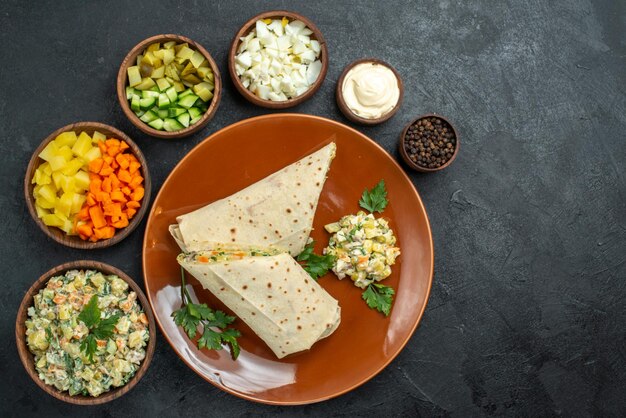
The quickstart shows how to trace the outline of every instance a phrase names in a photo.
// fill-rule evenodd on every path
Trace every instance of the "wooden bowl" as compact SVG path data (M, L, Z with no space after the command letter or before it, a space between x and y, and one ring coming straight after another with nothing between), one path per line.
M221 98L222 90L222 84L219 69L216 63L206 49L194 41L182 35L168 34L161 34L146 39L134 46L124 59L120 67L117 78L117 89L118 99L125 114L135 126L143 132L151 136L162 138L181 138L192 134L200 130L207 125L216 112ZM210 102L207 110L199 121L189 127L179 130L170 132L157 130L151 127L146 123L140 120L132 110L126 97L127 75L127 69L136 64L136 58L151 44L157 42L169 42L167 41L185 42L189 44L191 48L196 50L202 54L207 60L214 74L214 95Z
M428 173L442 170L452 164L458 154L460 146L460 138L457 131L452 123L447 119L440 115L433 113L428 113L418 117L406 125L402 132L398 143L400 155L406 164L412 169L419 172ZM404 145L404 139L409 127L418 121L425 118L429 118L434 117L440 119L450 127L456 141L452 157L444 164L436 168L431 168L423 167L415 163L410 159L405 146Z
M293 107L311 98L320 88L326 76L328 68L328 54L326 42L320 30L307 18L297 13L283 10L274 10L265 12L257 15L248 20L240 29L233 39L230 49L228 59L229 70L230 76L236 88L246 99L252 103L265 108L276 109L281 109ZM262 99L257 96L245 87L236 73L235 66L235 58L240 41L240 38L245 37L254 27L257 20L269 18L280 18L285 17L290 21L299 20L305 23L308 28L313 32L309 38L317 40L320 44L321 50L319 58L322 64L322 68L317 79L306 92L299 96L283 101L274 101Z
M156 342L156 328L153 313L143 292L133 279L120 270L107 264L95 261L82 260L62 264L43 274L28 290L19 307L16 322L16 339L19 356L27 372L34 382L47 393L58 399L72 404L83 405L93 405L105 403L120 397L132 389L145 374L154 354ZM28 348L26 341L26 327L25 322L28 317L27 309L33 305L35 295L43 288L51 277L64 274L65 272L74 269L93 269L108 275L113 274L118 276L129 284L131 290L137 293L137 298L143 309L148 319L148 329L150 337L146 349L146 355L135 375L129 380L127 384L104 393L97 397L78 395L71 396L68 392L61 392L54 387L43 382L39 377L34 364L34 357Z
M354 61L345 67L336 85L336 99L338 106L346 118L353 122L365 125L376 125L384 122L391 118L399 109L402 103L404 92L404 88L402 80L396 69L384 61L374 58L363 58ZM355 66L363 63L375 63L389 68L394 74L397 80L399 91L399 97L396 106L389 112L378 118L370 119L359 116L352 111L348 106L343 95L342 89L346 75Z
M46 235L61 244L72 248L85 249L91 249L104 248L118 243L130 234L139 224L147 211L151 190L151 180L146 160L137 145L124 133L112 126L96 122L78 122L59 128L48 136L33 153L27 168L24 183L24 193L28 209L34 221ZM60 228L46 226L37 216L33 194L34 186L31 182L36 168L45 161L39 157L39 153L53 140L60 134L67 131L85 132L91 136L95 130L108 136L123 140L129 145L129 149L141 163L141 171L144 178L144 186L145 192L141 206L127 227L117 231L112 238L95 242L82 240L79 236L68 236Z

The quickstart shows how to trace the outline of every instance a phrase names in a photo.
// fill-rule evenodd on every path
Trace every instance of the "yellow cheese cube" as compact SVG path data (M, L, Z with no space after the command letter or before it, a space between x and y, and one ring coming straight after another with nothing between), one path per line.
M87 151L83 157L86 162L88 163L92 161L97 158L100 158L102 155L100 150L99 147L95 146L96 147L92 147L89 151Z
M72 220L66 219L63 224L60 228L68 235L75 235L73 224Z
M39 170L40 168L45 174L50 175L52 174L52 170L49 163L47 161L39 166Z
M76 142L77 138L76 133L73 131L67 131L69 132L64 132L60 134L55 138L54 142L56 142L59 147L66 145L71 147Z
M74 177L66 176L62 179L61 184L61 188L64 193L73 193L77 190L75 184L76 182Z
M51 184L52 180L51 179L51 175L49 175L43 172L40 172L39 178L37 183L40 185L42 185Z
M63 156L57 155L58 156L51 157L49 161L51 167L54 173L55 172L61 170L65 165L67 161Z
M65 176L59 171L55 171L57 172L53 172L52 177L53 183L56 190L60 189L61 187L61 185Z
M78 193L74 193L72 199L72 205L70 211L71 215L78 213L82 207L86 200L86 196L82 194Z
M47 209L53 209L55 204L53 201L50 201L41 197L35 198L36 208ZM40 218L39 214L39 210L38 215Z
M62 173L67 176L73 176L81 169L83 165L82 161L76 158L74 158L65 165L61 170Z
M55 205L55 213L58 217L60 213L67 219L70 215L71 208L73 201L73 193L65 192L57 201Z
M36 203L35 207L38 218L42 218L45 215L49 214L50 212L37 204Z
M47 144L45 148L40 152L39 157L46 161L48 161L55 156L56 156L58 151L59 147L54 141L51 141L51 142Z
M72 149L72 153L76 155L82 157L92 148L92 139L89 135L82 131Z
M72 149L69 146L65 145L61 147L60 147L57 153L57 155L62 156L65 160L66 161L70 161L73 157ZM52 167L54 172L56 169Z
M45 225L50 226L60 227L64 225L64 221L56 215L54 214L47 214L42 217L42 221L43 221Z
M89 188L90 180L89 176L87 172L83 170L81 170L76 173L74 177L75 179L75 186L77 191L87 190Z

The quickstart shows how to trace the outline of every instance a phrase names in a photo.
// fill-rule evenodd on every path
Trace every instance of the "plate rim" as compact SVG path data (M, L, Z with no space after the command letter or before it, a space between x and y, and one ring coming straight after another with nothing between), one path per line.
M434 272L434 246L431 226L426 208L415 186L407 174L389 152L367 135L349 126L334 120L320 116L298 113L272 113L243 119L219 129L202 140L186 153L183 157L171 170L162 184L152 203L146 222L142 245L142 272L146 297L152 310L157 324L162 334L178 358L197 375L217 388L237 397L250 401L263 404L288 406L293 405L304 405L318 403L341 396L361 386L371 380L385 369L404 349L420 324L428 304L432 288ZM155 203L161 196L173 173L200 147L218 135L244 124L253 123L258 120L277 119L286 117L291 118L313 119L341 127L353 132L368 141L385 154L388 159L400 171L401 175L411 186L412 191L417 199L426 219L426 224L429 240L430 256L430 267L425 302L417 317L416 321L406 338L401 344L398 350L387 358L374 372L352 385L332 394L304 401L281 401L264 399L236 391L210 380L196 370L190 362L180 355L164 329L154 306L148 286L145 251L149 225L156 209Z

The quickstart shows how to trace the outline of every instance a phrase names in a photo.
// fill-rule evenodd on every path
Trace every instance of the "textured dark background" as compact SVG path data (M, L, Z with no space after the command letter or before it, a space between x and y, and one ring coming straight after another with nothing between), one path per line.
M27 2L20 0L0 3L0 152L0 225L2 265L0 300L0 415L7 416L221 416L459 416L502 415L543 416L626 416L626 134L626 14L624 0L501 1L353 2L330 0L306 2L90 1ZM138 41L157 33L181 33L198 41L212 53L225 76L227 46L242 23L256 13L276 8L293 9L311 18L326 35L331 63L324 86L310 101L290 111L324 116L347 123L334 104L334 85L343 67L352 60L369 55L389 61L402 74L406 88L404 104L392 121L377 127L360 129L397 157L396 142L403 126L415 115L435 111L451 118L462 137L461 155L450 168L436 175L410 174L428 209L434 235L436 262L432 296L420 327L399 357L369 383L338 399L303 407L274 407L251 403L219 391L189 370L161 337L151 368L139 385L123 398L103 406L84 408L67 405L44 394L27 376L19 362L14 341L14 317L23 294L39 275L53 266L73 259L92 258L116 265L141 282L141 249L144 224L127 239L112 248L89 252L67 249L47 239L29 218L22 194L23 177L29 156L43 138L62 125L85 119L113 124L134 137L150 162L155 193L176 163L200 140L235 121L268 112L242 100L227 77L218 115L203 131L187 139L170 141L151 139L130 125L122 113L115 94L115 79L121 59Z

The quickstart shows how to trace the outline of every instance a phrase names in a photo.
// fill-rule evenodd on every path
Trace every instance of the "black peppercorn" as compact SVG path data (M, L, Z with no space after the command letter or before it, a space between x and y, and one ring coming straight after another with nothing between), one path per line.
M450 160L454 153L456 146L456 140L454 132L448 123L444 120L437 117L430 117L421 119L409 126L403 140L403 145L410 160L420 166L427 168L438 168L444 165Z

